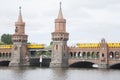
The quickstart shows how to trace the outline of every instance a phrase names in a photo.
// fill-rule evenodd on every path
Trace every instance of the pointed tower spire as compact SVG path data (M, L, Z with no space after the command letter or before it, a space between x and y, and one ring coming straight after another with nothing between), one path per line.
M69 33L66 32L66 19L63 18L61 7L61 1L60 4L60 8L59 12L58 17L59 18L55 19L55 31L53 32L52 33L53 46L52 47L52 55L51 60L50 67L68 67L68 57L69 59L68 55L69 57L68 53L68 49L67 42L69 38Z
M61 7L62 3L60 1L60 8L58 16L58 19L63 19L62 11Z
M19 8L19 12L18 21L16 22L23 22L22 18L21 9L21 5Z
M24 23L22 19L21 9L21 5L19 8L19 14L18 19L15 23L16 28L15 31L16 34L24 34L25 32L25 28L24 30L25 25L25 21Z

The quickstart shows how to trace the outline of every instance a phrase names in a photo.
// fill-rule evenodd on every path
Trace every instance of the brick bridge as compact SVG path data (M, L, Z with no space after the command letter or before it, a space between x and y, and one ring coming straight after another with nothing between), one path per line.
M102 39L100 43L78 43L76 46L70 47L68 49L67 42L69 39L69 34L66 30L66 19L64 19L62 12L61 3L59 11L58 16L55 20L55 29L53 33L52 31L52 43L53 41L52 49L49 49L52 50L51 60L50 67L62 67L75 66L80 64L81 63L91 63L91 65L95 64L99 68L109 68L116 65L120 64L120 43L108 43L104 40L106 39ZM28 35L26 35L25 30L25 23L22 18L21 9L21 7L19 7L19 13L17 21L15 23L15 32L16 33L12 34L12 40L13 44L11 45L1 45L0 48L0 62L10 62L10 65L8 66L23 66L28 65L28 60L32 57L39 57L42 51L43 52L47 50L48 51L50 50L48 49L44 49L44 45L40 44L27 44L28 39ZM119 67L120 69L120 66Z
M9 63L12 59L13 53L12 54L12 49L13 45L0 45L0 65L5 65L3 64L8 65L9 65L8 61ZM27 47L27 52L29 56L28 55L28 59L33 58L34 58L38 57L36 58L40 57L41 53L40 55L40 51L42 54L42 52L51 51L51 49L46 49L44 48L44 44L28 44ZM38 52L39 52L39 53L38 54ZM27 59L27 58L26 57L26 59Z
M97 65L98 68L111 68L111 67L119 64L120 66L120 43L103 43L105 42L104 39L100 42L102 43L78 43L77 46L69 47L68 52L69 57L68 60L68 64L71 68L72 65L74 68L75 63L78 67L79 66L79 62L80 63L86 64L85 63L91 64L92 67L94 64ZM27 45L27 51L29 56L29 60L31 58L36 58L40 57L40 54L37 53L40 52L38 53L42 52L41 53L43 52L43 55L45 51L50 51L51 53L51 49L50 48L46 49L45 48L43 44L29 44L31 45ZM12 49L13 45L1 45L0 48L0 62L10 62L12 57Z
M78 65L81 61L83 63L87 62L91 62L90 63L98 65L98 67L102 67L100 68L104 67L108 68L112 67L116 65L120 65L120 43L107 43L106 44L105 39L102 39L100 43L78 43L76 48L74 45L74 47L70 47L69 50L69 61L68 59L69 66L71 66L78 63Z

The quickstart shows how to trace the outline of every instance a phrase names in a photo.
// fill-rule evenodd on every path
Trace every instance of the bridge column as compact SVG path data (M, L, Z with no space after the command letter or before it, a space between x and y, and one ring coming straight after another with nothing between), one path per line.
M78 58L78 53L76 52L75 58Z
M28 63L26 57L27 59L28 54L27 53L27 45L28 35L25 34L25 22L23 22L21 11L21 7L19 7L19 14L18 19L15 23L15 32L12 36L13 47L12 48L12 56L11 61L9 65L10 66L16 66L14 67L21 66L25 66L30 64Z
M69 38L69 33L66 32L66 21L63 17L61 8L61 4L60 3L60 8L59 12L58 17L59 18L55 19L55 31L53 32L52 33L53 46L52 47L52 56L51 60L50 67L68 67L68 51L67 42Z
M92 52L90 52L90 58L93 59Z
M99 64L99 68L108 68L108 46L105 40L106 39L102 39L100 45L100 55Z
M98 64L98 68L108 69L106 68L108 68L108 64L102 63L104 64Z
M30 59L31 55L31 51L28 51L28 56Z

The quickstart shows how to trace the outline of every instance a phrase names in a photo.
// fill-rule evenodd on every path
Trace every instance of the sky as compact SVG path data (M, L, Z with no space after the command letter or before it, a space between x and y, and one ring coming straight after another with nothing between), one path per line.
M51 38L51 32L55 31L54 30L54 25L55 27L54 21L57 17L59 9L59 3L62 2L62 10L64 18L67 20L66 26L67 30L68 33L69 31L69 38L68 45L73 45L77 43L93 43L100 42L100 41L103 37L108 42L120 42L120 0L0 0L0 35L5 34L3 33L14 34L15 27L15 23L17 20L19 12L19 6L22 6L22 12L23 20L26 24L25 29L26 27L26 34L29 35L28 42L35 43L39 44L40 43L48 45L52 41Z

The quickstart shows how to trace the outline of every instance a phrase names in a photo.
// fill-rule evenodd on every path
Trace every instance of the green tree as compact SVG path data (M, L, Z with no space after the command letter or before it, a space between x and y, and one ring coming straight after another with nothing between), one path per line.
M53 42L51 40L50 45L53 45Z
M0 45L4 45L4 43L2 42L0 42Z
M12 36L9 34L3 34L1 37L1 42L3 42L5 44L12 44Z

